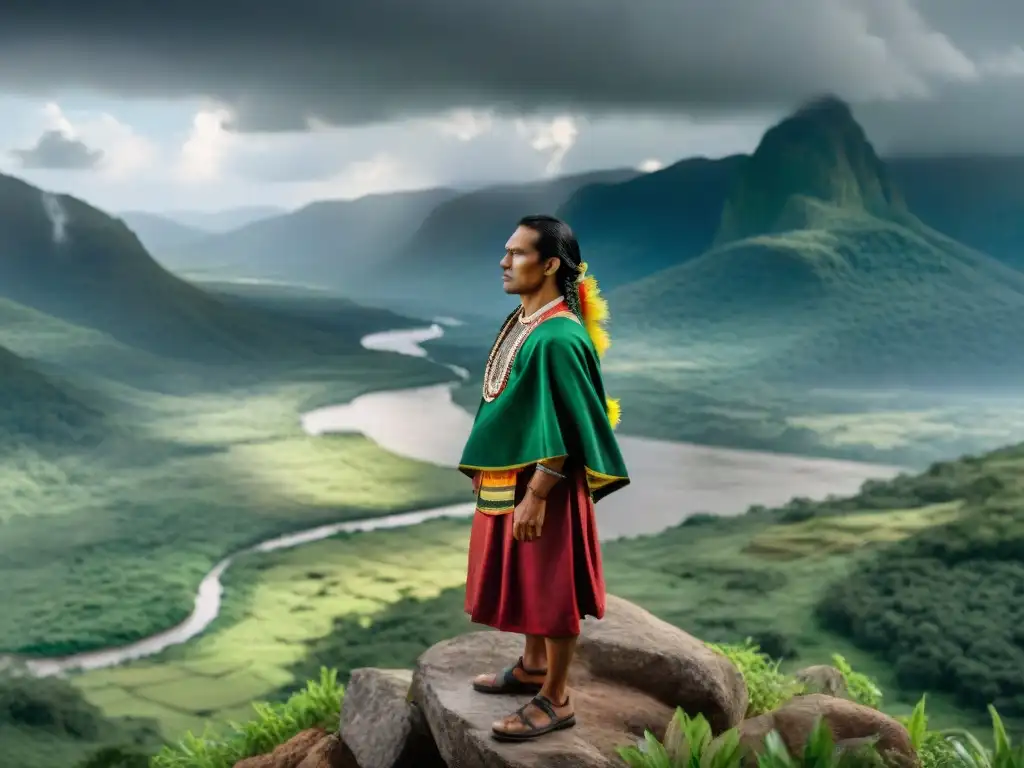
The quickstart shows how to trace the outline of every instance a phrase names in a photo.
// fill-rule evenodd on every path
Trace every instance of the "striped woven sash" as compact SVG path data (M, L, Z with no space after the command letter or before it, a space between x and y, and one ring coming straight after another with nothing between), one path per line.
M502 471L486 471L481 473L481 479L477 499L477 508L480 512L491 515L501 515L514 511L517 470L504 470Z

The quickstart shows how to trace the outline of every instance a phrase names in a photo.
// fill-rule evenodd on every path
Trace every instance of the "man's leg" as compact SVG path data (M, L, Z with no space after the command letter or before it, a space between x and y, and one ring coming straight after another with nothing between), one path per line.
M558 638L545 638L548 671L539 695L550 703L554 717L536 703L530 703L523 710L522 714L530 723L525 723L519 714L513 714L492 725L498 735L529 737L531 733L539 730L543 733L554 723L560 723L574 716L574 711L568 692L568 672L576 649L577 635Z
M575 652L577 641L577 636L570 636L561 638L547 638L545 641L548 670L541 693L556 705L556 709L568 700L568 673Z
M544 684L548 668L545 638L534 635L526 635L521 665L517 664L511 668L511 675L520 683L537 687L533 690L539 689ZM507 673L503 670L499 672L483 674L476 677L473 682L475 690L482 691L504 692L510 686L505 678ZM526 691L518 689L507 691L511 693L522 693Z

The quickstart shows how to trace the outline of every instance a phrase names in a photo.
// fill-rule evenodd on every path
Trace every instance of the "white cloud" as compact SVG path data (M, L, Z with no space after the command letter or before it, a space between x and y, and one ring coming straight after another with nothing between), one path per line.
M516 121L516 131L521 137L526 138L533 150L550 155L545 170L546 175L554 175L560 172L564 158L575 144L580 132L576 122L571 116L564 115L555 117L549 121L520 119Z
M494 116L492 112L479 110L465 109L459 109L451 112L445 117L434 121L441 134L447 136L452 136L463 142L471 141L491 131L494 126Z
M281 203L289 207L297 207L315 200L340 199L351 199L371 194L430 187L434 180L412 173L394 154L382 152L370 158L354 161L330 178L322 180L279 184Z
M628 115L583 120L575 115L557 113L518 119L467 110L451 112L443 116L354 128L318 126L305 133L249 134L226 130L231 113L215 104L159 102L143 105L106 101L77 102L85 109L71 109L71 103L12 102L11 120L0 126L0 142L11 147L25 146L48 129L91 144L110 155L107 167L88 173L41 169L11 169L44 189L71 193L110 211L189 208L216 209L255 204L298 206L320 199L352 198L367 194L431 187L527 182L559 174L573 174L600 168L636 167L653 158L669 163L696 154L714 157L752 149L772 116L746 114L742 120L700 120Z
M638 170L644 173L649 173L657 171L664 167L664 163L660 160L656 158L650 158L641 162L637 167Z
M154 168L160 155L157 145L106 111L73 111L69 116L57 102L48 102L42 107L42 131L57 131L67 138L82 141L88 148L103 152L102 160L97 167L97 172L109 180L118 182Z
M174 174L178 179L186 183L207 183L219 179L226 154L238 140L237 136L227 131L224 126L231 120L231 113L226 109L219 106L198 111L193 117L191 133L181 147L179 161Z

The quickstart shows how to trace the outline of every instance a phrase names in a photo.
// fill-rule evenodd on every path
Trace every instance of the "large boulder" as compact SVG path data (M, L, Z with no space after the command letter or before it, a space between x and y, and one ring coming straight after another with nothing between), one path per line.
M449 766L472 766L476 768L530 768L541 765L556 768L622 768L617 748L635 743L647 729L660 738L678 705L691 714L702 712L719 731L741 722L748 700L741 676L731 663L692 637L623 600L610 598L604 621L586 621L569 681L577 717L577 726L528 743L505 744L492 739L491 725L528 701L529 697L488 695L473 691L471 681L476 674L497 671L515 661L522 652L522 638L493 632L469 633L438 644L421 655L413 678L412 697L422 710L441 755Z
M598 621L584 620L577 654L594 676L621 683L650 695L673 708L680 707L689 715L703 714L716 734L742 722L748 706L748 693L741 674L728 659L712 650L704 643L629 601L608 595L604 620Z
M408 699L413 673L409 670L362 668L353 671L346 689L342 707L340 734L361 768L445 768L419 708Z
M824 719L837 745L843 742L854 743L872 737L878 738L874 745L883 754L890 753L903 759L903 764L916 765L918 760L906 728L893 718L879 711L848 700L821 694L809 694L792 698L778 709L744 721L740 727L740 742L746 757L745 762L750 765L756 764L755 755L762 751L766 737L773 730L777 730L791 755L796 755L802 752L818 718Z

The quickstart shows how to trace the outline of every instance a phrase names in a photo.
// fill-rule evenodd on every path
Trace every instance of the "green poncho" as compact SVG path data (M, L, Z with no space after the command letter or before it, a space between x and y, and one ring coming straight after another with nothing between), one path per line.
M595 502L630 482L606 409L606 400L598 356L585 329L572 317L559 313L541 322L532 329L515 355L507 384L492 401L482 400L458 467L467 475L516 470L547 460L564 457L585 467L589 487Z

